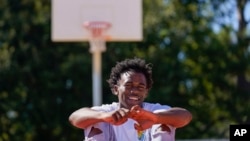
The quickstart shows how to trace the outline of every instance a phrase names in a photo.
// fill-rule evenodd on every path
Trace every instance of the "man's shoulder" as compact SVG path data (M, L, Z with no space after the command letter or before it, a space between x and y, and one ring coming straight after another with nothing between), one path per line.
M116 102L114 102L110 104L103 104L100 106L95 106L91 108L99 111L111 111L115 110L119 108L119 104Z
M163 105L159 103L154 103L144 102L143 104L143 108L149 111L162 110L166 110L172 108L168 105Z

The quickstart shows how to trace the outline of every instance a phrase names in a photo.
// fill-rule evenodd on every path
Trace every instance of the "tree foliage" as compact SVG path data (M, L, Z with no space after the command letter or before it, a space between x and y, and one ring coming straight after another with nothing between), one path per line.
M189 0L143 0L143 26L144 40L140 42L111 42L107 43L107 51L102 55L103 61L102 71L103 77L103 103L109 103L117 99L112 94L106 82L112 66L117 62L125 58L138 56L145 59L153 64L153 70L154 84L147 101L156 102L187 108L193 113L193 121L186 127L177 129L176 137L181 139L196 138L229 138L229 124L250 123L249 111L250 107L250 53L249 18L245 11L250 2L246 0L238 1L232 0L228 1L204 0L197 1ZM92 61L88 43L55 43L50 40L51 24L51 0L21 0L0 0L0 102L0 141L39 140L58 140L62 141L71 140L83 140L82 131L71 126L68 121L69 114L82 106L91 106L92 93L91 84ZM231 24L232 18L237 25ZM235 16L238 11L239 21Z

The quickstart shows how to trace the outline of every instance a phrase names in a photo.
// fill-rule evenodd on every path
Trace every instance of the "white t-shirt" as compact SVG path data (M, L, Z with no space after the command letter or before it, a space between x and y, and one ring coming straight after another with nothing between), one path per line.
M155 132L156 128L160 126L159 125L155 125L141 133L139 133L135 130L134 126L135 122L133 119L128 119L124 124L117 126L108 124L108 129L106 124L103 130L108 130L112 129L115 135L110 135L113 133L109 133L108 136L115 136L116 140L119 141L168 141L174 141L175 135L175 128L169 125L168 126L170 130L170 132ZM172 107L170 107L166 105L161 105L157 103L155 104L144 102L143 105L143 109L147 110L148 111L155 112L161 110L167 110ZM92 107L92 109L100 111L108 112L112 111L117 110L120 108L119 103L115 102L111 103L113 104L103 104L102 106L98 106ZM100 137L105 141L109 141L111 137L108 137L104 135L104 136ZM96 124L98 125L92 125L96 128L103 128L103 126L98 126L101 124ZM85 134L88 134L90 130L86 128ZM90 128L93 126L89 127Z

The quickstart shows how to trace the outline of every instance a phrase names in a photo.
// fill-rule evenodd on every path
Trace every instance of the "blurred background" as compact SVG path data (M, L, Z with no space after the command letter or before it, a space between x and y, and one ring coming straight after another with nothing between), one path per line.
M147 101L183 107L191 111L193 115L193 121L187 126L176 130L176 139L229 139L229 124L250 124L250 4L250 0L143 0L143 42L107 42L107 51L102 54L102 71L103 103L109 103L116 100L116 96L112 95L107 83L110 71L117 61L136 56L145 59L153 64L153 72L154 84ZM67 117L75 110L81 107L92 105L92 57L89 51L89 42L75 43L71 42L63 43L56 43L51 41L51 0L0 0L0 141L83 141L83 131L70 125Z

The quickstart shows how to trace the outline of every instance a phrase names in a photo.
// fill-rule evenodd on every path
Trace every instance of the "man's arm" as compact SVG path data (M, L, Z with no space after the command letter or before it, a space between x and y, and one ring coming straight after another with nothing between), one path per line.
M116 111L108 112L97 111L90 108L82 108L74 112L69 116L69 120L72 125L76 127L84 129L91 125L92 125L99 122L107 122L114 125L118 125L122 124L127 121L129 110L122 108Z
M192 114L187 110L183 108L175 107L172 108L166 111L158 111L154 112L157 118L157 123L167 124L172 126L178 128L182 127L188 124L192 119Z
M82 108L78 110L77 110L74 112L69 116L69 120L72 125L76 127L85 129L87 127L98 122L101 122L102 120L102 112L93 110L89 108Z
M190 122L192 118L192 114L187 110L183 108L175 107L172 108L167 110L159 110L154 112L147 111L138 106L136 106L132 108L130 114L130 118L131 118L137 121L138 123L135 127L139 130L144 130L150 127L154 124L161 124L170 125L176 128L178 128L182 127L186 125Z

